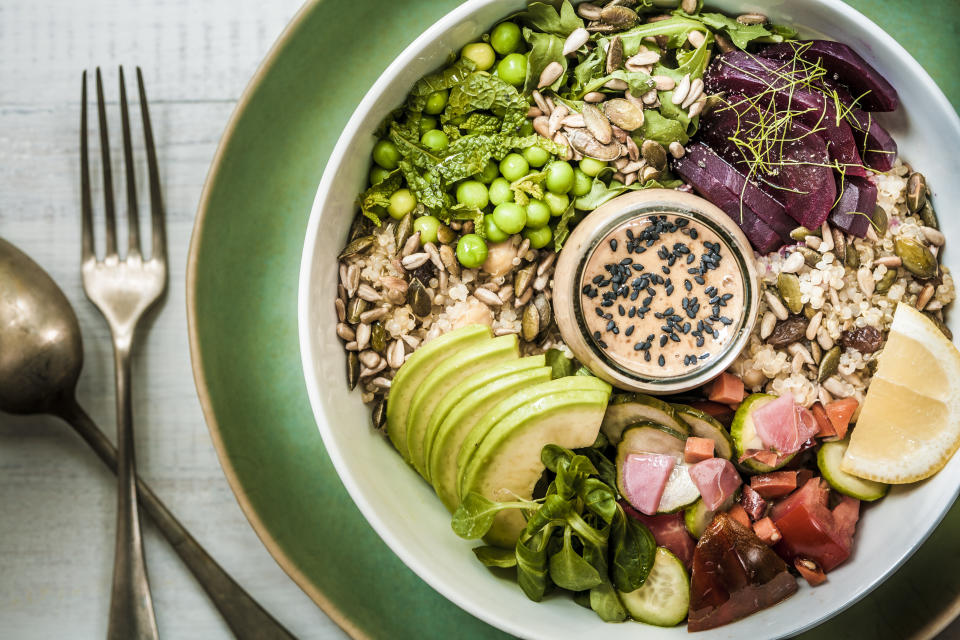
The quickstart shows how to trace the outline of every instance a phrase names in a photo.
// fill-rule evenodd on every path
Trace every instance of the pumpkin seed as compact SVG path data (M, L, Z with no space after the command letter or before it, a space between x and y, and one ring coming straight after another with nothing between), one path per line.
M643 109L636 106L628 100L621 98L615 98L604 103L603 112L610 122L627 131L632 131L638 129L644 125L644 114Z
M411 213L409 213L399 220L394 230L394 238L397 251L401 251L412 233L412 227L413 217Z
M953 335L950 329L946 325L939 317L936 313L925 313L926 316L931 319L938 328L948 339L952 341Z
M813 320L818 312L809 305L804 305L803 312L804 317L809 321ZM812 337L807 339L813 339ZM808 327L809 330L809 324ZM814 334L815 337L815 331Z
M375 403L372 413L372 424L375 429L382 430L385 428L387 415L386 410L387 403L385 399L381 399Z
M521 336L525 341L532 342L537 336L541 329L539 312L534 304L528 304L525 308L523 313L521 325Z
M347 307L347 321L352 324L360 323L360 317L367 309L368 305L367 301L360 297L356 297L351 299Z
M414 277L411 281L407 291L407 304L409 304L414 314L420 317L424 317L430 314L432 306L430 295L421 281Z
M920 229L926 241L933 246L940 247L945 244L945 236L937 228L922 226Z
M602 144L609 144L612 139L612 129L608 120L601 110L597 107L593 105L585 104L582 110L582 113L586 127L590 133Z
M803 304L801 298L800 284L799 277L794 274L781 272L778 276L777 287L780 295L790 312L796 314L802 312Z
M852 269L856 269L860 266L859 254L851 242L846 245L845 256L845 266Z
M875 231L879 237L883 237L887 232L889 225L889 220L885 211L881 206L877 205L872 216L872 221Z
M552 321L552 311L551 304L544 293L539 293L532 299L532 305L536 307L539 315L540 330L543 331L549 326Z
M370 347L379 354L384 354L387 344L387 334L385 329L381 322L377 321L372 325L371 330Z
M360 368L359 354L355 351L348 352L347 361L347 376L349 389L353 390L356 386L359 380Z
M920 172L914 172L908 177L906 192L906 203L910 212L915 214L918 213L926 202L926 183L925 178Z
M604 23L622 29L626 29L632 27L638 20L638 16L636 12L626 7L606 5L600 12L600 20Z
M894 243L895 253L902 259L904 268L921 279L933 278L937 273L938 266L937 260L927 247L915 239L901 235L896 238Z
M623 63L623 46L620 36L614 36L610 41L607 48L606 64L605 66L607 75L611 74L622 67Z
M888 269L876 283L875 288L875 293L881 294L885 294L890 288L895 281L897 276L897 268Z
M340 260L358 255L370 249L375 242L375 237L372 235L365 235L357 238L349 243L338 256L338 260Z
M803 255L806 264L811 267L815 267L821 258L821 254L818 252L808 247L801 245L796 248L797 252Z
M802 226L793 229L790 233L790 237L797 242L801 242L805 241L806 237L813 235L819 236L819 229L814 231Z
M818 382L822 383L836 373L838 369L840 361L841 349L837 344L825 353L821 360L818 371Z
M614 160L622 155L623 149L621 145L617 142L612 142L608 144L604 144L582 129L571 129L567 130L566 137L573 149L588 157L604 161L610 161Z
M918 213L924 225L935 229L939 229L938 220L934 209L929 201L926 201Z
M370 235L372 222L366 217L361 215L357 215L352 222L348 238L350 242L354 241L364 235Z
M522 296L531 286L535 277L536 265L531 265L517 271L514 278L514 295L518 298Z
M645 140L641 146L641 154L644 159L649 165L659 171L665 170L666 165L666 153L663 146L659 143L653 140Z
M577 6L577 12L579 16L587 20L598 20L601 15L601 7L590 3L583 3Z

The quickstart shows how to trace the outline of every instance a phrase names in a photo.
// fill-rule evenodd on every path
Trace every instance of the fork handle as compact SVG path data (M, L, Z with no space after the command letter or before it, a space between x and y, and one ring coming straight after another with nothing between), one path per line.
M294 636L288 631L253 599L206 551L192 536L153 492L149 486L138 476L136 480L137 490L145 510L208 595L235 636L241 640L296 640ZM57 415L70 424L110 469L117 472L117 451L107 437L75 401L70 401Z

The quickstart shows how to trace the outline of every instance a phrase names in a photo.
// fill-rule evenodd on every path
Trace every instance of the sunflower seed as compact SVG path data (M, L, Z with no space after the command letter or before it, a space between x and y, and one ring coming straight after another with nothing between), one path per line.
M360 374L360 378L367 378L375 375L381 371L386 368L386 362L381 359L377 366L372 368L361 366Z
M580 27L571 32L565 41L562 53L563 56L568 56L575 53L579 49L589 40L589 32L584 28Z
M746 25L765 24L768 20L766 15L758 13L748 13L737 16L736 20L740 23Z
M373 386L378 387L384 389L388 389L392 386L392 381L384 376L379 376L374 378L370 382Z
M391 276L383 276L380 281L384 297L391 303L395 305L400 305L404 304L408 286L405 280Z
M634 96L630 90L626 90L624 96L626 99L639 108L642 109L646 106L640 97Z
M358 286L356 293L357 296L369 302L378 302L383 298L374 288L364 282Z
M824 350L828 351L834 347L834 342L825 328L821 327L817 334L817 341Z
M920 229L925 239L932 245L939 247L944 245L945 241L945 237L943 233L933 227L921 226Z
M682 158L685 154L685 149L683 145L678 141L672 141L669 146L668 149L672 157L677 159Z
M916 308L922 312L931 300L935 292L935 288L933 284L927 283L923 288L918 296L916 303Z
M553 141L558 144L563 146L566 150L564 153L563 159L568 161L572 159L573 154L571 149L571 145L566 134L559 132L553 136Z
M409 346L411 350L415 350L419 346L420 342L419 338L408 334L405 334L400 337L406 345Z
M335 302L335 306L338 322L344 322L346 318L346 312L345 305L342 299L336 297Z
M526 292L521 296L515 298L514 303L514 308L520 308L527 304L531 298L533 294L533 288L528 288Z
M359 286L360 278L360 271L357 265L351 264L347 270L347 282L345 286L348 297L352 298L356 293Z
M435 244L429 242L424 245L424 249L428 255L430 260L439 271L444 271L445 266L440 257L439 252Z
M697 78L692 81L687 95L681 105L681 109L687 109L703 94L704 84L701 78Z
M805 335L808 340L814 340L821 325L823 318L823 311L818 311L811 319L808 324Z
M452 229L447 225L442 223L438 225L437 234L437 240L442 244L447 244L451 243L456 239L456 235Z
M617 171L619 172L616 172L611 176L613 180L623 183L626 179L626 177L624 173Z
M649 181L658 179L661 175L662 171L655 168L651 166L645 166L640 173L640 180L644 183Z
M594 92L589 92L583 96L584 101L588 103L598 103L603 102L606 98L606 94L600 92L592 91Z
M640 170L645 166L646 166L645 161L641 160L629 162L621 168L621 172L625 174L629 174L634 173Z
M514 297L514 289L512 285L503 285L497 292L499 299L505 304L510 302Z
M402 364L405 350L403 342L400 340L396 340L392 342L387 350L387 361L389 366L393 369L399 368Z
M546 100L543 96L540 91L534 90L531 94L536 104L541 110L545 116L549 116L552 110L550 106Z
M544 258L540 260L536 272L537 276L543 275L549 269L552 267L556 259L557 255L556 253L551 251L552 252L548 252Z
M401 259L405 258L411 255L419 247L420 241L420 232L416 231L407 239L401 251Z
M645 107L653 107L659 104L659 97L657 91L653 89L641 95L641 101Z
M691 80L689 74L685 74L673 92L671 99L672 104L679 105L684 101L691 87Z
M632 172L625 175L623 182L625 186L629 186L638 180L638 172Z
M577 6L577 12L579 16L587 20L599 20L601 16L601 7L590 3L582 3Z
M628 58L626 62L632 66L643 66L655 64L660 61L660 54L655 51L643 51Z
M840 259L845 258L846 252L846 238L843 232L837 228L831 228L831 231L834 243L834 248L833 250L836 256Z
M563 67L559 62L553 61L548 64L541 72L538 83L538 88L542 89L551 85L564 73Z
M777 323L777 317L772 311L764 314L764 315L761 321L760 330L760 336L762 340L766 340L772 333Z
M532 124L535 131L541 136L548 139L552 138L554 132L551 131L550 118L542 115L535 118Z
M415 270L424 264L430 259L430 255L425 252L411 254L403 258L401 262L404 268L409 271Z
M365 312L360 315L360 322L365 323L371 323L384 317L388 311L386 307L379 307Z
M818 249L822 254L833 250L834 246L833 235L828 223L826 221L821 224L821 237L822 241L820 246Z
M819 345L814 339L808 342L808 347L815 362L818 366L822 359L823 355L823 351Z
M540 108L535 106L528 107L527 118L532 119L544 115Z
M548 137L551 138L559 131L562 122L570 112L568 107L562 104L555 108L548 120Z
M358 346L356 340L352 340L354 341L347 342L344 346L345 350L350 351L358 351Z
M582 115L577 113L572 114L568 115L564 118L562 123L564 127L579 128L585 128L585 122Z
M625 91L629 86L627 82L621 79L617 78L613 78L605 83L603 86L612 90L617 91Z
M346 320L348 323L355 324L360 322L360 317L367 309L368 305L367 301L359 297L354 297L346 304Z
M376 367L380 362L380 355L373 351L368 350L360 352L359 356L361 364L371 369Z
M629 135L625 130L615 125L611 125L613 137L616 141L621 143L625 143Z
M697 0L682 0L680 4L680 8L687 14L693 14L696 9L698 4Z
M805 265L804 256L798 252L793 252L787 257L781 265L781 272L790 273L796 273Z
M789 316L789 312L780 299L776 294L769 290L765 292L765 300L768 306L778 320L786 320Z
M360 323L357 327L355 332L358 350L363 351L369 345L372 332L370 324Z
M534 290L539 291L543 291L546 287L549 281L549 274L545 274L538 277L534 280L533 286Z
M607 76L622 67L623 63L623 47L621 38L615 35L609 42L607 49L605 67Z
M481 302L490 307L500 307L503 302L497 294L485 288L478 288L474 290L473 295Z
M671 77L662 75L654 75L652 78L655 83L655 89L663 91L670 91L676 87L676 83Z
M336 331L338 336L342 339L346 341L353 341L356 337L356 333L352 327L345 323L338 323L336 327Z
M899 256L884 256L874 259L872 263L875 266L882 265L890 269L894 269L902 265L902 260Z
M699 49L705 42L705 35L700 31L692 30L688 33L687 40L695 49Z
M705 96L701 96L698 100L691 105L689 109L687 114L689 119L693 118L700 114L703 110L705 106L707 101Z
M514 335L519 333L519 330L511 326L501 326L494 329L494 336L498 337L506 335Z

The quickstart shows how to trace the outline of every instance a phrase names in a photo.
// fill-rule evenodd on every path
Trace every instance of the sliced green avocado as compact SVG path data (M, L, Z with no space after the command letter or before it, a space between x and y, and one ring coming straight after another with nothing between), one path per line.
M484 341L459 351L436 366L422 381L413 397L408 414L406 431L408 454L413 465L421 475L425 477L424 438L430 418L439 403L448 392L473 374L508 361L516 361L519 357L518 336L511 334Z
M590 446L596 439L609 396L609 385L606 390L598 391L574 390L542 397L511 413L499 422L487 435L469 463L464 485L466 493L475 492L491 500L500 501L532 498L533 491L544 470L541 455L542 447L550 443L571 449ZM497 513L493 525L484 538L488 544L512 549L527 523L519 509L508 509Z
M457 456L464 439L489 408L525 388L551 380L552 371L550 367L543 366L499 378L465 396L456 407L451 410L439 427L429 459L429 476L438 495L446 507L452 512L460 504L457 489Z
M757 432L751 415L753 411L774 400L778 397L768 394L756 393L747 397L736 411L731 427L731 434L736 451L736 455L738 462L748 450L756 450L765 448ZM748 470L757 473L766 473L780 468L792 459L794 455L790 455L775 467L767 465L751 458L744 459L740 464Z
M406 362L402 365L393 379L387 405L387 433L392 443L406 461L410 460L407 448L406 427L407 417L413 397L424 378L443 360L455 354L460 350L482 341L491 339L492 335L489 327L477 324L464 327L440 336L422 345L410 355Z
M654 421L672 429L686 436L689 435L689 427L670 404L652 396L638 393L621 393L612 397L601 428L612 444L620 442L622 431L628 426L644 420Z
M674 404L673 406L679 416L690 428L690 435L713 440L715 444L715 452L718 457L732 459L734 447L732 438L726 429L716 419L702 411L686 405Z
M524 389L506 398L496 405L490 407L464 439L457 456L458 494L462 498L463 475L469 461L489 431L504 417L543 396L571 390L585 390L604 391L610 389L610 385L597 378L582 376L567 376Z
M439 426L450 412L468 395L495 380L515 373L545 366L545 356L541 354L504 362L499 365L490 367L475 373L447 392L437 404L431 415L423 438L426 479L432 482L430 464L432 450Z

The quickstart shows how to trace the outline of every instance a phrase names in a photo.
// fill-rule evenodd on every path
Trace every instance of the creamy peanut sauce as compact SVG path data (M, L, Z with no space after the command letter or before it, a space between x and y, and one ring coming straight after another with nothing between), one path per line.
M666 378L691 373L707 365L734 338L744 310L744 276L732 251L711 229L690 218L663 214L639 216L620 225L602 239L588 259L580 285L581 307L591 340L621 366L640 375Z

